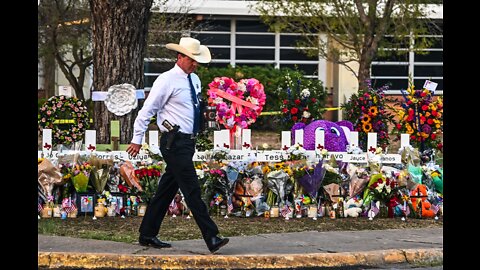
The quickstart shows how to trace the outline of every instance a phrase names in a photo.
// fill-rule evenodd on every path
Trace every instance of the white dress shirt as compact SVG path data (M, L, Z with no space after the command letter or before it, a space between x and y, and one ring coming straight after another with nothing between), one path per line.
M162 122L166 119L173 125L180 125L179 131L183 133L193 134L193 127L194 113L191 95L190 84L186 73L176 64L173 68L163 73L155 80L147 98L144 103L137 116L134 123L134 134L131 143L141 144L143 138L152 117L156 114L158 128L163 132L168 130L162 126ZM191 73L192 81L198 98L198 96L201 91L201 83L199 78L196 74Z

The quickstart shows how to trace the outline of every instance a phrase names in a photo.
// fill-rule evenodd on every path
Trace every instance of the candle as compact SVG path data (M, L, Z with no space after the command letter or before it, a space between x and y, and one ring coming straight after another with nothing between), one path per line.
M277 206L273 206L270 210L270 217L279 217L279 207Z

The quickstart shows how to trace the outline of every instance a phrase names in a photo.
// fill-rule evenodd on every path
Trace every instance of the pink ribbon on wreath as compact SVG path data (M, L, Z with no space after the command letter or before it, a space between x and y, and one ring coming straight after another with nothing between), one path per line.
M242 114L243 108L242 106L248 107L256 111L259 109L259 106L247 101L241 99L235 96L217 88L211 88L211 89L216 95L228 100L232 102L231 106L233 110L239 112L237 113Z
M217 88L211 88L210 90L212 91L218 96L232 102L231 107L232 108L234 112L239 112L237 113L241 115L243 110L243 106L250 108L256 111L259 109L259 106L251 103L251 102L246 101L226 92ZM236 130L236 126L238 125L232 125L234 126L230 129L230 136L232 142L234 134Z

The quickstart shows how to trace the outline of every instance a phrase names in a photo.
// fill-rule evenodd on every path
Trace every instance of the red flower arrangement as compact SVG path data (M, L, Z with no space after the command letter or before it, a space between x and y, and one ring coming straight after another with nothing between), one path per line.
M341 106L345 113L344 118L354 124L354 131L357 131L359 135L359 147L366 152L367 138L367 133L372 132L377 133L378 141L378 145L384 149L390 144L389 140L388 131L389 123L393 121L393 116L386 111L386 98L384 92L389 87L386 85L377 89L372 88L370 79L367 82L367 89L360 89L357 94L353 94L347 103L341 105Z
M138 178L143 190L138 192L143 203L144 202L149 203L157 189L160 176L162 171L160 165L151 165L147 167L141 167L135 170L135 174Z
M282 114L281 120L282 120L280 124L284 130L290 130L293 125L298 122L302 122L308 124L312 121L322 119L322 113L325 111L320 108L324 105L326 94L320 81L310 80L302 77L301 73L295 72L291 75L294 77L295 81L291 78L289 73L285 78L286 88L286 93L281 93L280 95L283 99L280 109Z
M437 149L441 151L443 150L443 144L440 136L443 131L443 101L442 97L433 98L432 94L428 89L416 90L414 88L414 84L406 90L406 95L403 91L402 94L405 100L397 103L398 107L394 109L398 120L395 125L395 128L392 132L397 135L397 139L400 139L400 134L410 134L410 145L418 149L422 152L429 149Z

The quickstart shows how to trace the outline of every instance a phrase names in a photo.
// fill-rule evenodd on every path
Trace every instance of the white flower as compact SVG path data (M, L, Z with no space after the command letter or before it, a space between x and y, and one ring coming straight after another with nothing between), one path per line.
M204 177L204 171L200 169L196 169L196 173L199 179L203 179Z
M310 118L311 114L310 112L306 111L304 111L302 115L303 118Z
M382 192L382 190L385 185L385 181L384 181L380 184L379 183L375 189L379 192Z
M120 85L114 85L109 88L107 96L104 102L108 110L114 114L118 116L122 116L128 113L137 107L138 103L136 96L136 87L130 84L122 84Z
M346 149L347 153L352 154L361 154L363 153L362 149L359 148L359 147L352 144L353 145L347 145Z
M220 97L216 97L213 101L214 104L218 104L223 103L223 98Z
M308 98L310 96L310 92L308 88L306 88L302 90L300 94L301 97L304 98Z

